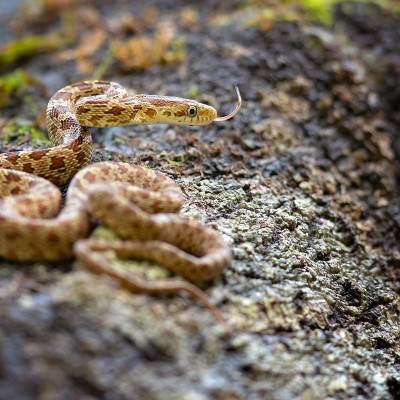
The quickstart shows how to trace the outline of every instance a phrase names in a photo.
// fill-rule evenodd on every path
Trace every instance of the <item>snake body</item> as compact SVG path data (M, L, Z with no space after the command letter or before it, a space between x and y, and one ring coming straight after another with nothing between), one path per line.
M186 291L214 310L197 288L185 282L149 282L120 273L112 268L111 254L121 258L134 257L156 261L195 283L212 279L231 263L231 253L228 245L215 231L195 221L176 215L185 199L177 183L161 173L140 166L117 162L102 162L89 165L92 152L92 139L87 127L106 127L120 125L161 123L203 125L230 117L217 118L215 108L192 100L154 95L131 95L119 84L106 81L88 81L67 86L55 93L48 103L47 112L48 133L53 146L45 149L4 153L0 155L0 257L17 261L58 261L76 256L82 264L94 271L111 275L131 290L155 293ZM107 242L87 238L94 220L111 228L122 240ZM61 194L57 186L71 181L64 206L60 212Z

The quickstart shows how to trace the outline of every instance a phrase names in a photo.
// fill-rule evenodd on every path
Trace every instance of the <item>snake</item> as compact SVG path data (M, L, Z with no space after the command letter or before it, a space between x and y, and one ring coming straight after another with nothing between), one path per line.
M49 100L46 111L48 134L52 145L48 148L7 152L0 154L0 257L17 262L55 262L75 257L81 265L96 273L108 275L133 292L156 294L186 292L200 302L220 319L218 312L196 285L213 279L232 263L230 246L216 231L198 221L178 216L185 197L180 187L168 176L143 166L122 162L100 162L91 164L93 145L89 128L150 124L193 125L207 125L213 122L225 121L237 114L241 105L241 97L237 87L238 104L230 114L220 117L212 106L194 100L177 97L142 94L132 94L116 82L96 80L73 83L59 90ZM155 262L190 281L174 280L153 281L138 277L113 266L114 258L123 259L137 258ZM90 233L97 224L105 225L117 234L119 240L90 239ZM59 187L70 183L64 201Z

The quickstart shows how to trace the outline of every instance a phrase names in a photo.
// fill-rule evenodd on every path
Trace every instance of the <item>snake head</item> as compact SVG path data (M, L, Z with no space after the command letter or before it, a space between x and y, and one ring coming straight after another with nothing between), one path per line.
M99 95L79 98L74 105L74 111L81 125L89 127L104 127L120 125L145 124L197 125L207 125L213 122L225 121L231 118L237 114L241 107L241 96L238 88L236 87L238 101L234 111L225 116L218 117L217 112L212 106L192 100L177 97L141 94L137 95L123 97Z
M134 106L137 110L139 104L138 116L137 120L147 124L161 124L184 125L206 125L211 123L217 116L216 110L211 106L192 100L177 97L167 96L141 95L136 95Z
M197 103L189 104L186 109L186 115L191 116L189 115L197 116L197 122L192 125L204 125L209 124L213 122L219 122L226 121L234 117L239 111L241 107L242 103L241 95L238 86L235 86L235 90L237 95L237 103L235 108L232 112L225 116L219 117L217 115L217 111L213 107L201 103Z
M217 122L229 120L237 114L240 110L242 101L238 86L235 87L238 100L235 108L229 115L218 117L216 109L209 105L192 100L177 97L146 95L139 95L135 96L133 105L134 109L139 110L139 118L136 118L137 123L154 124L201 125L207 125L213 122Z

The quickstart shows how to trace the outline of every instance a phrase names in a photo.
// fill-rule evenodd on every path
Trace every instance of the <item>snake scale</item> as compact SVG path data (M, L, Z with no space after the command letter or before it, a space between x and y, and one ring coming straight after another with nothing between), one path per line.
M201 302L219 318L219 314L195 285L181 281L148 281L113 268L113 259L139 258L154 261L195 283L211 280L231 264L230 246L215 231L196 221L178 216L178 212L184 200L183 193L177 184L167 176L145 167L119 162L101 162L89 165L92 153L92 139L87 127L103 127L138 124L158 124L205 125L215 121L227 120L238 112L241 102L238 90L238 104L233 112L224 117L218 117L213 107L192 100L154 95L131 95L119 84L107 81L86 81L67 86L54 94L47 105L47 127L52 146L45 149L0 153L0 257L15 261L56 261L75 257L86 267L95 272L109 275L134 292L159 293L172 293L185 291ZM109 226L122 240L109 241L87 238L95 221ZM61 210L62 197L58 186L70 182L64 206Z

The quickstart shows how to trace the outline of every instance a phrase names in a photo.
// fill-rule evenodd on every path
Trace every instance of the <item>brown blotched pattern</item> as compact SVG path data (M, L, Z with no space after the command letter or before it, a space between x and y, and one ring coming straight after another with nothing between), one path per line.
M228 245L216 232L195 221L181 218L177 215L183 201L183 195L179 187L167 177L149 169L124 163L102 162L83 168L91 162L92 140L86 126L108 127L113 125L160 123L204 125L216 119L216 112L212 107L189 100L172 97L141 95L129 96L124 88L115 83L104 81L92 81L73 84L58 91L50 100L47 109L47 120L49 135L54 147L41 150L24 151L0 154L0 257L18 261L56 261L75 256L92 271L109 274L130 290L152 293L166 293L186 291L201 302L219 318L217 311L211 306L201 291L191 284L182 282L148 282L115 270L109 258L110 251L122 258L136 257L155 261L194 282L198 282L212 279L231 263L231 254ZM110 243L86 238L91 225L90 216L112 228L123 240ZM65 206L60 213L61 195L57 186L68 182L74 177L69 187ZM197 107L196 115L188 116L187 108Z

